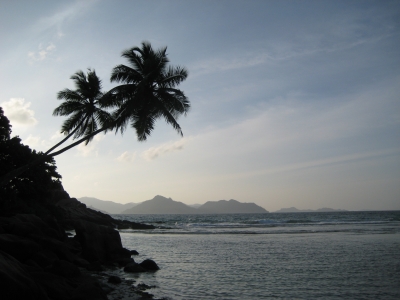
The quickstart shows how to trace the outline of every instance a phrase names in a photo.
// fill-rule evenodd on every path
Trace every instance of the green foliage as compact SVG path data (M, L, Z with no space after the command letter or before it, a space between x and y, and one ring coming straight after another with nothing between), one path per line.
M49 192L53 189L61 188L61 175L57 173L54 158L45 156L43 153L39 153L22 144L20 137L14 137L10 138L11 126L8 119L4 114L0 107L0 131L1 135L0 142L0 177L15 169L28 164L30 162L42 158L41 162L33 166L23 173L13 179L7 184L0 188L0 209L4 210L18 202L28 202L26 201L44 202L49 196Z

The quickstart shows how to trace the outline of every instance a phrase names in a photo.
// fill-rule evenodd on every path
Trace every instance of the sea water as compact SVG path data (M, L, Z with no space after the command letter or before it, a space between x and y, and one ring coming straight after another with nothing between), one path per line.
M114 215L114 217L150 224L160 227L154 230L120 230L123 247L136 250L141 254L134 259L139 262L147 258L153 259L162 269L153 273L127 274L126 276L156 287L148 291L157 297L171 299L377 299L400 299L400 211L381 212L277 213L259 214L191 215Z

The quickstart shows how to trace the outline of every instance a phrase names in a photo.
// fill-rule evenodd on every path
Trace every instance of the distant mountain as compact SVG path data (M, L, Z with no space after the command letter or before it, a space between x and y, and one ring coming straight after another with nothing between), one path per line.
M133 207L139 204L140 203L133 203L133 202L125 204L122 204L110 201L101 200L96 198L90 197L82 197L77 199L84 204L86 204L86 206L99 211L110 214L119 214L123 211Z
M100 212L106 214L110 214L110 213L96 208L92 206L87 206L87 208Z
M121 213L124 214L197 214L197 209L189 206L181 202L174 201L170 198L162 197L164 196L157 195L153 199L145 201L141 203L136 206L126 210Z
M253 203L241 203L235 200L230 200L210 201L196 208L174 200L158 195L152 199L143 202L134 207L133 207L122 212L122 214L213 214L236 213L267 213L269 212Z
M242 203L236 200L230 199L232 200L209 201L204 204L197 209L199 213L221 214L232 213L268 213L268 211L254 203Z
M326 208L322 208L315 210L306 209L304 210L300 210L294 207L289 207L291 208L282 208L274 213L288 213L305 212L334 212L345 211L347 210L338 209Z
M188 204L188 206L192 207L197 208L203 205L201 204Z

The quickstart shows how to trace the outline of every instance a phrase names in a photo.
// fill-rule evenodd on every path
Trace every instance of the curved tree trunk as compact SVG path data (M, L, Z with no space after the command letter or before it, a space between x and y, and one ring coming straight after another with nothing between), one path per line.
M86 125L88 121L87 115L76 127L70 134L61 141L45 152L44 154L48 154L53 150L55 149L62 144L72 136L80 127L84 122L86 119Z

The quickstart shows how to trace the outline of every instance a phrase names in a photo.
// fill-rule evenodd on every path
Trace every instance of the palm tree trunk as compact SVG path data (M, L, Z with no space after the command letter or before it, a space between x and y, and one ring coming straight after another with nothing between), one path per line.
M30 168L43 162L47 159L58 155L80 144L90 138L101 132L106 130L111 127L107 126L97 130L98 131L93 132L89 135L84 137L68 146L63 148L60 150L51 154L48 154L41 157L31 162L26 165L13 170L6 174L1 177L0 178L0 187L1 187L9 183L11 180L20 175L26 171ZM57 147L54 147L48 151L47 150L47 154L48 152Z
M70 134L61 141L48 150L44 153L46 155L50 153L53 150L62 144L67 140L78 130L85 120L86 118L86 124L88 121L87 115L76 127Z

